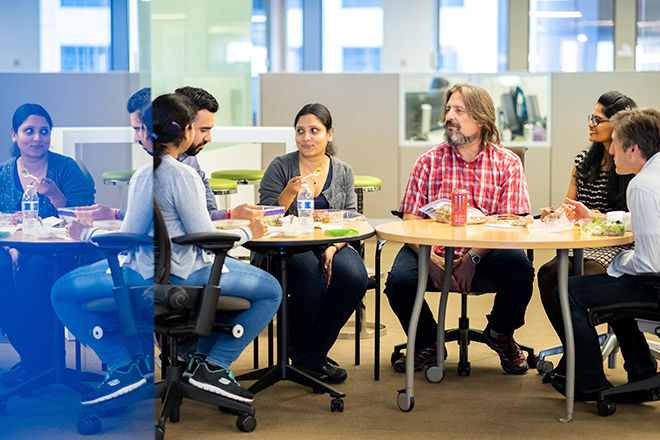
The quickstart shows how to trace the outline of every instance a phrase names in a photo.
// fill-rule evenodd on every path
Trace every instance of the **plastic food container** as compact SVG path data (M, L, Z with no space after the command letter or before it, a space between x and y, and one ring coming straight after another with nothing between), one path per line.
M321 210L314 210L313 214L314 222L323 223L343 224L354 221L360 220L364 220L367 218L362 214L358 213L357 211L333 209L325 209Z
M264 221L267 225L272 226L282 226L281 219L285 213L285 208L280 206L263 206L264 210Z
M98 228L105 230L112 231L116 231L120 229L122 224L122 220L97 220L93 222L93 227Z
M597 236L623 236L626 230L626 226L625 222L619 221L605 221L595 217L592 221L585 222L580 224L581 231L583 234Z

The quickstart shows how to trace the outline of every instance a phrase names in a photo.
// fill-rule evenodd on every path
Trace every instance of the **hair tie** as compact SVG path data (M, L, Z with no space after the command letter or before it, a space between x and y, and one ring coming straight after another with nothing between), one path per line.
M154 140L157 140L158 138L158 136L154 133L151 134L151 135Z
M181 128L179 124L177 122L173 121L172 120L171 125L172 125L176 126L180 128Z

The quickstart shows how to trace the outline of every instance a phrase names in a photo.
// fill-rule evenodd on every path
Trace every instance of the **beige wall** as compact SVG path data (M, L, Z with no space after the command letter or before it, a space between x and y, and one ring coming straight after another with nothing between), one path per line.
M337 74L303 73L298 74L266 74L261 76L261 125L291 125L298 110L308 102L321 102L328 106L332 114L339 157L351 164L355 173L376 176L383 180L382 192L366 194L365 211L371 218L389 218L389 210L397 208L415 159L427 148L398 147L398 74ZM561 204L567 191L574 156L589 145L586 118L592 111L599 96L607 90L618 90L632 97L641 106L660 108L660 72L586 73L556 73L551 75L551 148L530 148L526 154L525 167L533 213L550 204ZM274 157L283 153L283 146L264 146L262 157L264 169Z

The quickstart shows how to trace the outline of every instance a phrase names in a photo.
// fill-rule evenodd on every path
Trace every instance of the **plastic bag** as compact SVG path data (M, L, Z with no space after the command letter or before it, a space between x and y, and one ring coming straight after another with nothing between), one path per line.
M451 201L447 199L442 198L421 207L419 210L435 221L442 223L451 224ZM467 214L467 224L481 224L486 222L487 220L486 216L477 208L473 207L468 207Z

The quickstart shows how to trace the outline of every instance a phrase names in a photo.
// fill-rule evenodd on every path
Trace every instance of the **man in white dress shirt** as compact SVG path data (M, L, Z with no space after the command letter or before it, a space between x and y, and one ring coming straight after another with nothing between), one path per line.
M575 400L597 400L599 392L611 386L605 377L602 358L596 329L589 324L589 308L628 301L657 301L657 293L642 282L645 275L660 273L660 112L653 109L630 109L618 113L610 119L613 130L611 149L617 174L635 174L628 187L626 195L635 239L635 249L620 252L611 263L606 274L573 277L569 278L569 300L576 345L576 375ZM610 324L616 335L625 361L624 366L630 382L647 378L657 373L657 362L651 355L644 335L640 332L633 318L614 321ZM583 204L568 199L566 204L572 208L576 219L595 217ZM565 379L557 376L551 384L563 394L565 390ZM563 328L555 328L559 335L563 339ZM555 289L555 301L558 305L558 297Z

